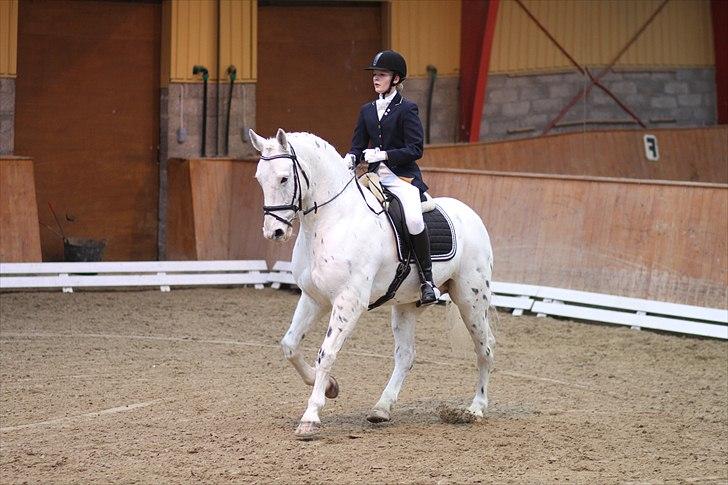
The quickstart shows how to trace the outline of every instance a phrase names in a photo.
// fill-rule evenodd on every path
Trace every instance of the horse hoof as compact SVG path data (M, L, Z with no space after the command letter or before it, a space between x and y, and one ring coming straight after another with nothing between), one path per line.
M377 408L373 408L369 413L366 418L370 423L376 423L374 424L390 421L390 412Z
M314 438L320 433L321 427L319 423L311 422L300 422L298 426L295 431L295 435L298 439L303 440L310 440Z
M339 388L337 380L333 376L329 376L329 382L325 392L325 396L330 399L334 399L338 396L339 392Z

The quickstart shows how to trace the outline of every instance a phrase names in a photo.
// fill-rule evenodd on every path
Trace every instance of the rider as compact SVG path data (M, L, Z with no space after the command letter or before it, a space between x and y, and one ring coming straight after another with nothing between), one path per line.
M433 282L429 240L422 213L421 201L427 189L416 161L423 155L423 130L416 104L402 97L399 91L407 73L406 61L401 54L391 50L384 50L375 56L370 66L364 69L373 71L373 86L379 98L362 106L353 135L351 149L346 156L353 167L363 160L369 163L368 170L378 174L383 185L399 198L402 205L413 248L424 278L421 284L421 303L425 305L435 303L440 295Z

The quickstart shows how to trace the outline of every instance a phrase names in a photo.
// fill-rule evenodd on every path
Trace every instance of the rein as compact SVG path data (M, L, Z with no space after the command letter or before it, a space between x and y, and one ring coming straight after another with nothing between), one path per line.
M292 222L277 215L275 212L286 210L294 211L294 215L300 211L304 216L312 212L317 213L317 210L331 202L341 195L356 177L356 173L352 177L336 195L319 205L315 200L312 208L304 209L302 205L302 193L299 172L302 174L308 189L310 185L309 179L299 162L293 146L289 143L291 154L283 154L267 157L261 156L260 160L266 160L266 161L283 158L287 158L291 160L294 168L294 190L290 204L285 205L267 206L263 206L264 215L271 216L289 226L292 226ZM298 205L294 204L298 198Z

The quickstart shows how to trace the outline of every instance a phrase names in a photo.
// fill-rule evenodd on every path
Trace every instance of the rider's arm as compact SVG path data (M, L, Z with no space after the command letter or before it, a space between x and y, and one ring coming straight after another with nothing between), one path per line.
M418 109L416 104L411 103L407 110L402 114L401 125L402 133L404 144L403 148L387 150L387 165L392 167L402 163L413 162L421 158L423 151L423 128L418 115Z

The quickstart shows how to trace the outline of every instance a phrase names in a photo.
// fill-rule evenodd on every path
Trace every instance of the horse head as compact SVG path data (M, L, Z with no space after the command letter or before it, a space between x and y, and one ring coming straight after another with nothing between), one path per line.
M267 239L286 241L292 236L292 223L301 207L303 192L308 187L308 180L302 172L294 151L288 141L284 130L279 128L275 138L265 139L250 129L249 133L252 145L261 155L255 177L263 190L264 198L264 216L263 233Z

